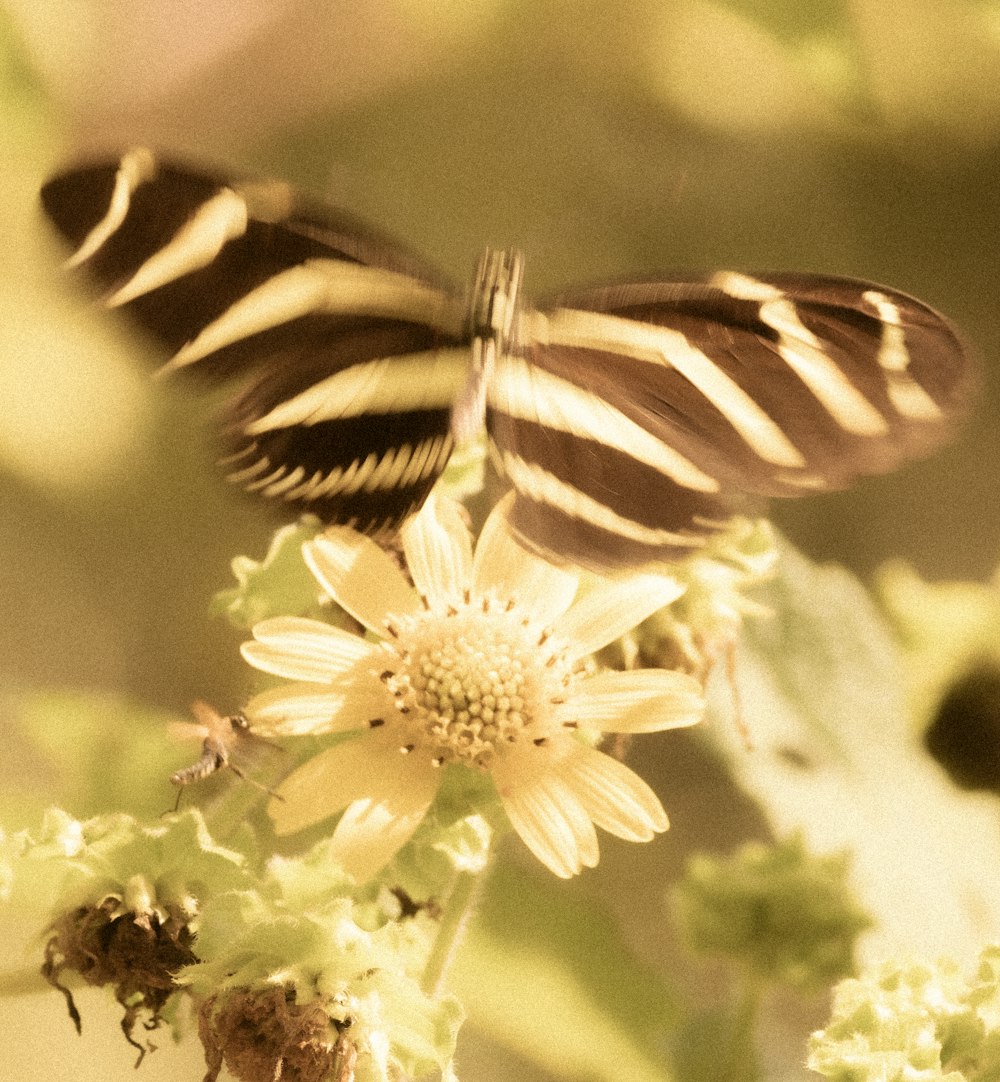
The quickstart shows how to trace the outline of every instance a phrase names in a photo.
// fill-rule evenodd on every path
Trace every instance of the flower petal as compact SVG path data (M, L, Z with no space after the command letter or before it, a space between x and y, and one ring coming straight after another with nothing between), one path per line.
M476 546L473 575L473 591L480 596L491 590L503 600L512 599L527 608L543 626L547 626L567 611L579 586L579 573L556 566L529 551L515 539L507 524L506 512L513 498L513 493L500 502L487 518Z
M359 662L371 656L375 647L359 636L319 621L296 617L278 617L257 623L252 630L255 640L244 643L241 648L242 656L252 665L266 672L292 679L328 683L349 673Z
M554 708L554 718L559 724L574 723L613 733L637 733L658 731L695 724L703 718L705 702L701 685L695 678L683 673L660 669L642 669L626 672L604 671L582 681L570 699Z
M460 505L454 501L431 496L418 513L408 519L401 532L406 565L420 594L431 604L461 601L472 580L472 538L463 518Z
M373 678L346 681L331 688L329 684L304 682L271 689L252 698L244 709L253 732L265 736L315 735L334 732L342 732L367 726L371 720L384 717L396 707L382 682Z
M667 816L655 792L628 767L600 751L574 740L571 753L560 758L557 767L560 779L566 784L595 823L604 830L628 841L650 841L654 834L666 830L669 824Z
M653 613L670 603L684 592L685 587L675 579L663 575L643 574L602 581L591 590L554 624L554 630L569 642L569 660L576 660L594 652L631 630Z
M560 878L569 878L580 872L582 868L596 865L599 855L597 838L590 817L571 787L561 780L552 770L546 753L546 769L537 769L528 760L528 754L511 753L492 771L504 808L512 825L532 853Z
M425 769L411 777L411 785L380 796L361 799L351 804L338 824L331 840L330 852L347 872L363 883L378 873L410 838L421 822L435 795L439 779L430 771Z
M426 761L416 760L411 766L400 753L398 743L386 726L357 735L322 751L296 769L276 790L282 799L269 802L268 811L279 834L292 833L325 819L358 800L393 798L403 784L400 778L415 779L420 789L420 774L427 774L436 786L441 774Z
M346 527L330 527L319 537L303 545L303 556L311 571L330 596L369 630L384 637L386 620L391 616L414 615L421 610L419 598L391 557L374 542L356 531Z

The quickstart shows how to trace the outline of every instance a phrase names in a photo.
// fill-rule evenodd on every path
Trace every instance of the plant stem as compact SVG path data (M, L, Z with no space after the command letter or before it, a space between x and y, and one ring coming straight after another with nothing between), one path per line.
M755 1032L762 991L760 983L752 976L747 976L744 981L739 1003L733 1021L729 1049L723 1052L722 1066L717 1075L720 1082L755 1082L760 1077L755 1044Z
M424 992L432 996L438 993L472 909L472 903L483 873L461 872L458 876L442 912L440 926L426 965L421 983Z

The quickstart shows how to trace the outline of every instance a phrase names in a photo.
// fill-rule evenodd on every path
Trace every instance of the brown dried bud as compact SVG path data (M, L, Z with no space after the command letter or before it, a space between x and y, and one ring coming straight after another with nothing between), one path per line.
M353 1082L356 1049L324 1009L322 1000L317 999L305 1004L298 1004L292 986L266 986L233 990L204 1001L199 1014L199 1034L203 1044L208 1068L204 1082L215 1082L223 1064L241 1082L271 1082L279 1077L283 1082Z
M156 1029L162 1021L161 1013L169 997L179 990L172 977L182 967L198 960L191 948L193 937L185 918L171 915L163 922L154 914L123 912L120 900L109 898L97 906L82 906L68 912L53 925L46 945L42 976L65 996L70 1016L80 1033L81 1021L70 990L60 982L64 971L74 971L88 984L94 986L110 985L124 1010L121 1026L127 1041L140 1051L137 1063L156 1046L136 1042L132 1033L140 1019L147 1030Z

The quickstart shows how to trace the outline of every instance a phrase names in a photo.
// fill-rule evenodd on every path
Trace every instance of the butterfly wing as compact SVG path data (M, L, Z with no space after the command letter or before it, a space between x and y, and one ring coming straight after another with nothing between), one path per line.
M545 313L525 313L516 347L499 359L488 399L488 428L495 453L517 492L510 522L529 545L585 565L636 564L694 547L747 495L790 496L844 487L859 475L884 472L939 445L967 401L971 379L967 353L948 322L922 303L895 291L857 281L828 277L721 273L702 283L667 281L606 287L559 297Z
M150 151L137 147L115 161L75 168L49 181L41 191L44 210L74 251L68 263L83 269L102 290L105 305L121 309L161 343L169 359L161 372L188 372L231 390L222 427L229 479L295 512L308 509L328 521L349 522L372 531L394 527L421 502L443 469L451 449L450 406L467 379L468 351L463 330L464 306L432 273L402 250L320 203L307 203L283 182L235 181L161 161Z

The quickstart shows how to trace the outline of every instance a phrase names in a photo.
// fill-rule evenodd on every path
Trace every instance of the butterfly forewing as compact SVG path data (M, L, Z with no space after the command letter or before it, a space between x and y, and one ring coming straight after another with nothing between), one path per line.
M72 264L81 266L102 288L107 305L123 310L167 349L166 371L185 371L233 388L222 428L226 468L233 481L294 511L308 509L331 521L351 522L367 530L393 527L421 503L445 465L451 448L450 409L466 378L469 354L463 344L463 306L414 258L334 211L304 201L282 182L233 181L161 162L148 150L137 149L113 163L78 168L52 179L41 192L44 209L73 248Z
M521 257L512 251L485 254L468 301L458 297L416 259L331 208L305 201L284 183L234 180L165 163L139 148L115 161L71 170L46 184L43 206L74 250L69 262L92 275L109 307L121 308L164 345L164 372L191 372L230 389L223 429L228 478L290 512L305 510L371 531L394 528L422 502L447 462L454 440L477 430L483 401L493 457L516 491L510 522L528 545L560 560L601 568L668 558L696 546L751 496L789 496L842 487L859 475L883 472L941 443L968 396L970 377L964 349L946 320L918 301L883 286L824 276L719 274L700 282L660 279L565 294L537 312L518 301Z
M674 555L739 505L740 495L788 496L843 487L859 475L883 472L940 444L969 396L969 368L962 345L947 322L927 306L893 290L853 280L815 276L720 274L703 283L663 281L604 287L557 298L545 313L525 313L517 347L499 362L489 401L488 424L495 452L519 493L510 518L527 543L587 563L601 550L628 564Z

